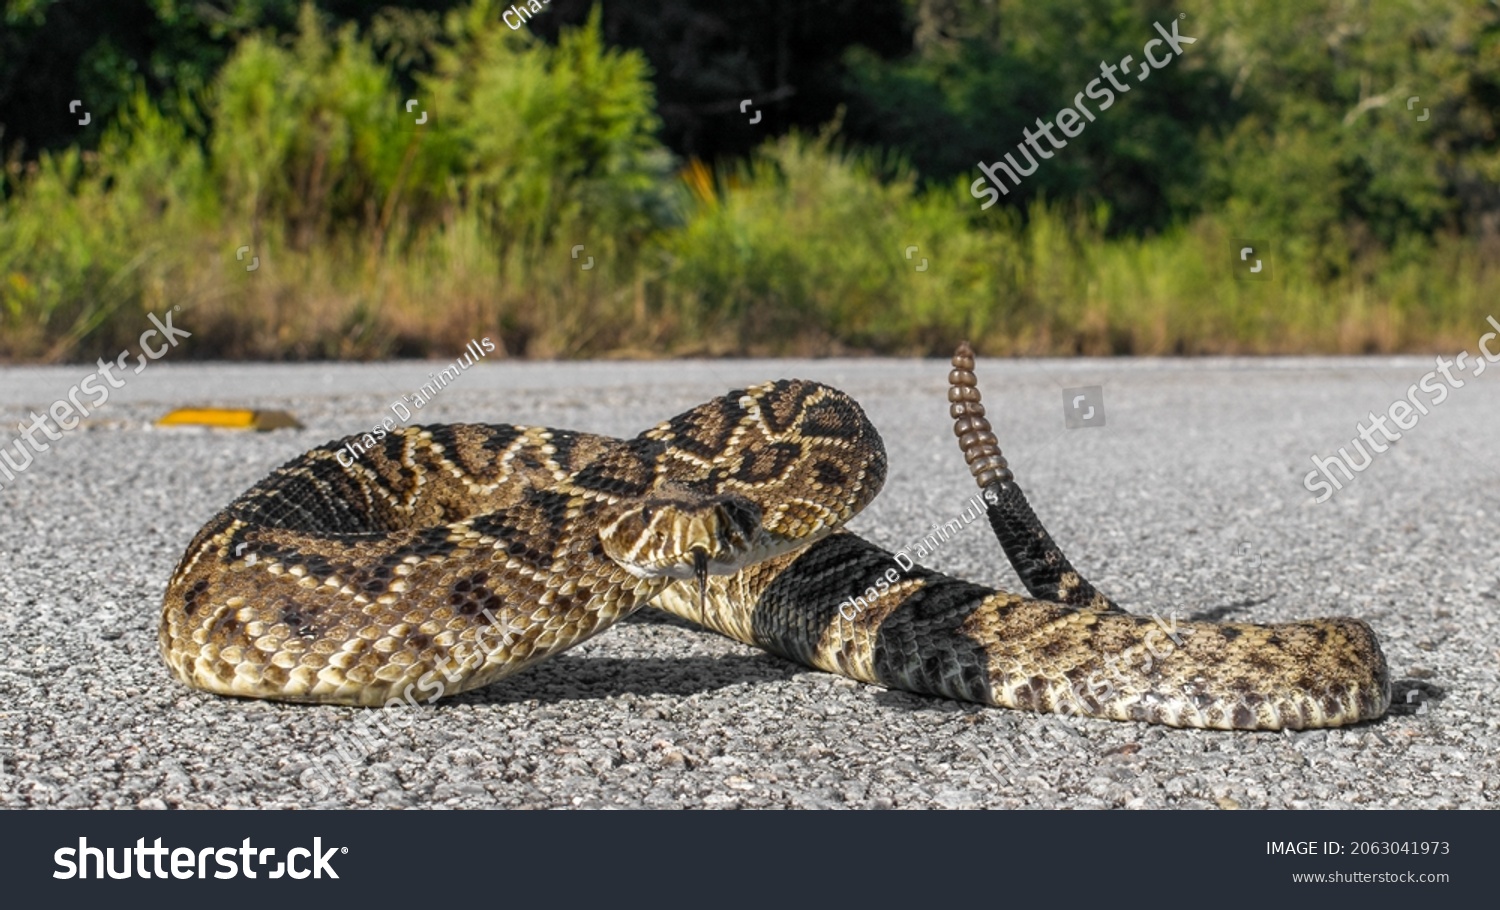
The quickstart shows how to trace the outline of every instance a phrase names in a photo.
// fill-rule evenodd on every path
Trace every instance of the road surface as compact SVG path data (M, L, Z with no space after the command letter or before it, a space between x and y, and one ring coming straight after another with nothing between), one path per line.
M1003 447L1038 513L1079 569L1125 607L1184 617L1268 621L1341 614L1364 617L1381 636L1396 682L1397 707L1382 721L1347 729L1290 734L1187 731L1099 720L1050 718L881 690L796 666L649 610L561 657L489 688L419 710L385 712L222 699L186 689L168 676L156 652L161 590L190 537L225 503L277 465L317 443L374 426L443 364L243 365L175 363L170 356L124 378L122 388L0 490L0 806L93 807L602 807L1494 807L1500 794L1500 635L1499 383L1471 376L1323 503L1303 485L1313 456L1330 457L1434 368L1432 358L980 361L979 377ZM530 422L627 436L729 388L785 375L824 380L857 396L884 434L892 464L885 490L852 529L892 549L959 515L973 491L946 421L944 361L881 360L479 364L439 393L412 421ZM83 380L84 366L0 369L0 443ZM151 427L168 408L192 404L289 409L308 427L258 434ZM944 572L1014 589L1019 586L983 523L972 524L927 561ZM1066 407L1090 386L1104 423L1068 429Z

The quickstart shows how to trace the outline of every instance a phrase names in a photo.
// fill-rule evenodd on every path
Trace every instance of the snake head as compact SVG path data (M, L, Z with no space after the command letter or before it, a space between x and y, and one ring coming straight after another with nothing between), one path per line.
M729 575L767 556L761 508L740 496L663 492L650 497L618 514L601 529L600 538L607 555L637 578L697 579L702 588L709 574Z

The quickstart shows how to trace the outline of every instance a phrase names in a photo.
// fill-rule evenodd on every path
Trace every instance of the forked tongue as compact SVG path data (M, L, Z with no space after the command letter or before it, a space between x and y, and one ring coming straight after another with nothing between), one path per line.
M706 550L700 547L692 551L694 567L694 574L698 585L700 624L705 624L706 610L706 589L708 574L708 556Z

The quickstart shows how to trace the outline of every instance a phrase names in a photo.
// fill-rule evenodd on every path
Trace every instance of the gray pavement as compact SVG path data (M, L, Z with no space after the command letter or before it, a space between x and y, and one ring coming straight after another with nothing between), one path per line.
M598 807L1488 807L1500 797L1499 613L1500 382L1470 376L1333 497L1319 504L1302 484L1312 455L1330 456L1434 367L1432 358L980 361L980 379L1003 446L1036 510L1076 565L1125 607L1187 617L1263 621L1346 614L1366 618L1381 637L1397 683L1398 707L1380 723L1292 735L1201 732L988 709L888 691L809 671L650 610L554 660L489 688L419 710L382 711L227 700L188 690L168 677L156 651L162 587L190 537L223 504L287 458L328 439L372 426L441 364L227 365L174 363L171 356L128 378L103 406L0 491L0 806L77 807ZM891 548L960 513L972 489L947 427L943 361L830 360L527 364L488 362L467 372L418 414L421 421L531 422L626 436L733 386L788 375L823 380L855 394L884 433L893 468L885 490L852 528ZM263 434L153 429L149 422L170 407L191 404L287 408L309 428ZM11 443L17 422L67 394L85 367L0 368L0 444ZM1019 585L982 523L973 524L927 562L945 572L1014 589ZM1102 386L1105 426L1066 430L1063 388Z

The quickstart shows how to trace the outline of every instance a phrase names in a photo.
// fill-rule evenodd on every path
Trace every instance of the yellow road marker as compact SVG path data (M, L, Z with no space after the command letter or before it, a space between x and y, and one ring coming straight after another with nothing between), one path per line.
M204 426L226 429L266 431L282 428L304 428L290 413L284 411L210 408L179 408L168 413L156 421L156 426Z

